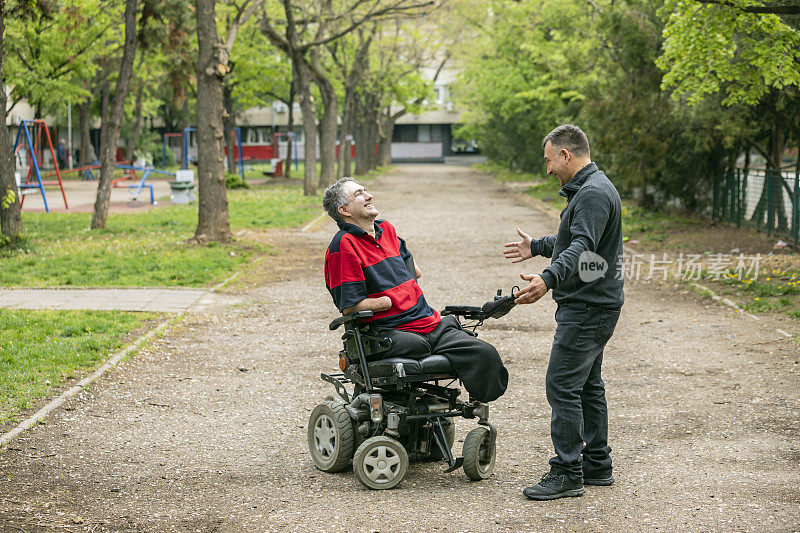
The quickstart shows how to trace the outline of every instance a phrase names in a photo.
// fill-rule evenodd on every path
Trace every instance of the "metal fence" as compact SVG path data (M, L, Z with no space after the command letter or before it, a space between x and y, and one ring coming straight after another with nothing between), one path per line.
M739 226L753 228L768 234L785 238L796 246L800 243L800 173L794 172L737 168L725 174L718 176L714 183L713 218L733 223Z

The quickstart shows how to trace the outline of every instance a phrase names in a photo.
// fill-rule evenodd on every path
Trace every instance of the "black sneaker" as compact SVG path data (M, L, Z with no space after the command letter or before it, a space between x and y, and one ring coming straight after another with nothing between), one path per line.
M585 491L583 484L579 481L574 480L565 474L556 474L549 472L543 476L538 484L532 487L526 487L523 492L526 497L535 500L550 500L565 497L574 497L583 495Z
M615 480L610 469L608 470L583 470L583 481L585 485L608 486L614 483Z

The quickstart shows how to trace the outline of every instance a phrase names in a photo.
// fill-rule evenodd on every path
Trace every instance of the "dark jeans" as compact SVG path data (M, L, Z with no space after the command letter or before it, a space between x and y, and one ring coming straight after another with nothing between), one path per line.
M580 304L560 304L556 312L557 326L546 376L546 392L548 401L552 409L551 436L556 455L550 460L551 470L565 473L576 479L582 479L583 469L610 471L612 464L610 455L611 448L607 445L608 430L607 409L604 384L601 374L604 347L614 332L620 313L620 309L603 309Z
M508 383L508 372L494 346L479 339L463 329L455 317L450 315L442 318L440 324L431 332L424 334L384 328L375 328L377 333L390 338L393 343L392 348L381 358L398 357L421 359L432 354L440 354L448 359L461 380L471 399L488 402L498 399L505 391Z

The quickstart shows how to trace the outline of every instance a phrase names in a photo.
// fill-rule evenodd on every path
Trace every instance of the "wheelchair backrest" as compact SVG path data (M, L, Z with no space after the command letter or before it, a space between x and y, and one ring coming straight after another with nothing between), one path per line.
M390 342L386 339L377 336L370 326L364 326L359 329L362 347L368 360L372 360L375 355L385 352L391 347ZM349 362L355 364L360 363L360 356L355 331L358 326L354 325L347 325L345 333L342 338L344 342L344 351Z

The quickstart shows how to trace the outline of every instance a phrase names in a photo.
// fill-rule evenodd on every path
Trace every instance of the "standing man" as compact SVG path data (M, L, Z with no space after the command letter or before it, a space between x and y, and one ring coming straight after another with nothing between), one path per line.
M64 139L60 139L60 140L56 148L56 154L58 169L63 170L66 168L67 156L66 144Z
M621 203L619 195L613 184L591 159L588 140L584 132L576 126L567 124L556 128L545 137L542 143L548 174L554 174L562 188L558 193L567 198L567 206L562 212L557 236L545 236L535 240L518 228L522 241L505 243L504 255L514 263L539 255L552 258L551 264L539 274L520 274L529 284L517 294L516 304L536 303L550 289L558 307L555 315L557 326L546 376L546 395L552 410L551 436L556 456L550 459L550 469L535 486L524 488L524 495L535 500L548 500L569 496L581 496L585 491L584 485L609 485L613 484L611 450L607 443L608 426L605 393L601 372L604 347L613 334L624 301L623 278L616 275L622 251Z

